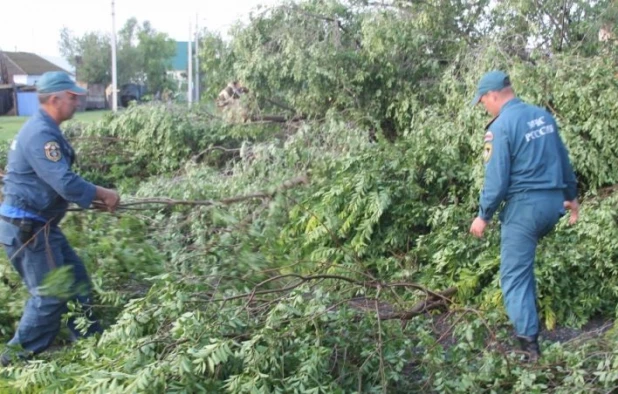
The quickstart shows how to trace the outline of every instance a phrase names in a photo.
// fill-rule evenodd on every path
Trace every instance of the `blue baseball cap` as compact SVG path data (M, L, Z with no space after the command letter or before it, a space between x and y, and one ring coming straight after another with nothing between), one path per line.
M511 85L510 80L508 75L502 71L496 70L491 71L483 75L478 84L476 94L471 104L472 106L477 105L483 95L491 91L498 91L502 89Z
M36 83L37 91L40 93L53 93L65 91L68 91L73 94L78 95L86 95L86 90L76 85L74 81L70 77L68 73L61 71L45 72Z

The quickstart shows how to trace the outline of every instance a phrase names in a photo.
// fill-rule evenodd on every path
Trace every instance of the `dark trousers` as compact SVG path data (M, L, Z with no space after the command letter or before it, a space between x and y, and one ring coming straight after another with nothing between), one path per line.
M94 320L89 306L91 302L91 282L83 262L71 247L61 230L56 226L35 224L32 229L32 237L26 242L20 232L20 226L0 219L0 241L3 245L9 259L27 287L31 297L27 300L17 331L8 345L21 346L25 352L34 354L42 352L50 346L60 330L62 314L67 313L67 300L76 300L85 308L86 316L93 322L84 335L75 327L75 319L69 319L68 327L76 338L91 335L102 330L98 322ZM72 276L68 298L46 295L41 287L46 276L54 269L69 266Z

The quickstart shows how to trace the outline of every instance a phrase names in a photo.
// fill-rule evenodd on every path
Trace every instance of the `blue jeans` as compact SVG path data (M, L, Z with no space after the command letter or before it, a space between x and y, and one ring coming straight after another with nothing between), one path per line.
M501 253L500 276L501 285L505 307L508 315L515 328L517 335L530 337L537 336L539 329L539 321L536 308L536 283L534 273L534 265L536 248L539 241L553 229L564 212L563 204L564 198L562 191L536 191L517 194L507 201L505 208L500 214L501 226Z
M0 219L0 241L3 245L9 259L27 287L31 297L26 302L25 309L14 337L10 340L9 345L19 346L27 353L37 354L48 348L53 342L61 327L61 316L67 312L67 303L69 299L78 301L82 306L86 315L90 321L94 320L89 306L91 302L90 298L91 284L89 276L83 263L69 244L65 236L57 226L34 224L32 238L24 244L20 241L19 227ZM68 299L64 299L40 294L40 288L46 275L54 269L65 266L71 267L72 279L71 290L75 290L75 295ZM68 326L75 338L91 335L102 330L97 320L90 326L84 336L76 327L74 319L69 319ZM83 291L77 293L78 289Z

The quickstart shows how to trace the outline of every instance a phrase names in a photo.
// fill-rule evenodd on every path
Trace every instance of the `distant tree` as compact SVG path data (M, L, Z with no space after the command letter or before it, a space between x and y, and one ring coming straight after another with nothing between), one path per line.
M146 84L151 92L157 92L169 87L166 71L171 67L171 60L175 53L175 42L164 33L156 31L147 20L140 25L136 18L130 18L119 31L117 37L117 59L118 81L119 85L132 82ZM108 84L111 80L111 41L109 35L96 32L89 32L80 37L75 36L67 27L62 29L59 43L60 51L70 64L76 67L78 79L83 82Z
M170 39L165 33L158 32L152 28L149 22L144 22L138 32L138 38L139 44L137 48L138 58L141 61L139 74L146 81L151 92L160 92L173 86L167 75L167 71L171 68L171 59L175 56L176 46L175 41Z
M111 79L111 46L109 36L101 33L93 32L89 32L81 37L77 37L66 27L62 29L59 46L62 55L76 70L77 80L95 84L107 84Z
M223 40L221 36L217 33L205 30L200 33L199 54L199 62L201 71L207 75L207 78L202 89L204 96L212 99L217 96L218 92L226 86L230 82L238 78L234 69L235 59L233 51L229 43Z

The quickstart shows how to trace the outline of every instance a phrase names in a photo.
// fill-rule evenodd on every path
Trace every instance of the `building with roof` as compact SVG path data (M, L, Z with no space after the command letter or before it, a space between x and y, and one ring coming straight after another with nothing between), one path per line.
M29 116L37 110L39 105L34 86L36 82L45 72L54 71L64 71L72 75L70 72L64 69L36 54L25 52L6 52L0 51L0 115L10 114L9 115Z
M186 41L176 41L176 51L174 56L170 60L170 67L166 73L173 78L177 85L176 89L182 94L186 90L186 86L188 79L188 48L189 43ZM195 44L193 43L193 56L195 59Z
M52 71L64 71L70 74L68 71L35 54L26 52L0 52L0 61L6 69L8 80L2 82L10 84L33 86L36 82L45 72Z
M171 71L178 72L187 72L188 68L188 42L184 41L176 41L176 51L175 55L171 60Z

